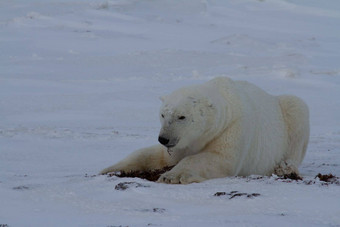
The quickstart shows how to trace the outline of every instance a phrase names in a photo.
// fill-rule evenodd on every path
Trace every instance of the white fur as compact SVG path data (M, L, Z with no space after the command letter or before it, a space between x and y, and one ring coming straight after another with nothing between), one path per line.
M185 183L199 182L209 179L230 176L244 176L253 174L264 175L270 175L274 173L282 175L297 171L298 166L302 161L305 154L309 138L309 113L307 105L300 99L294 96L272 96L256 86L244 81L233 81L228 78L216 78L204 84L180 89L167 96L162 97L163 104L160 111L160 116L162 127L159 135L169 140L168 146L174 146L169 149L161 145L157 145L136 151L120 162L102 171L101 175L114 171L158 169L167 166L176 165L173 169L163 174L158 181L168 183Z

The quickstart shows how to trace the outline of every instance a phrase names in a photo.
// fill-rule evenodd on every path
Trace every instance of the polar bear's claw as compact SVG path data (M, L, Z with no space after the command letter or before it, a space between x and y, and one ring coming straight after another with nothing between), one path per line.
M157 182L161 183L174 184L183 184L198 183L203 181L207 179L205 179L201 177L200 176L185 172L179 173L175 173L171 171L169 171L160 176L160 177Z

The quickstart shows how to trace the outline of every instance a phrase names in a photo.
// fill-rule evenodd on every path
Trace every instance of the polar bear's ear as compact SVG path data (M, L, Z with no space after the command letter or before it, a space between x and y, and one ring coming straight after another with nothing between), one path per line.
M163 103L165 100L165 96L160 96L159 98Z

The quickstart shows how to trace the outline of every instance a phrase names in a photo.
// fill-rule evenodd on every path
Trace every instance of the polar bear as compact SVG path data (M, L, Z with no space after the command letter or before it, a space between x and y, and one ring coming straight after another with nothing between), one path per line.
M309 111L307 106L300 98L290 95L272 96L253 84L243 81L235 81L225 77L219 77L202 84L179 89L169 95L160 98L163 103L159 114L162 127L158 139L161 144L138 150L116 164L101 171L101 174L117 171L151 170L176 165L171 170L161 175L157 182L177 184L186 184L194 182L201 182L208 179L225 177L230 176L267 175L275 174L282 175L294 173L298 174L298 167L305 155L309 138Z

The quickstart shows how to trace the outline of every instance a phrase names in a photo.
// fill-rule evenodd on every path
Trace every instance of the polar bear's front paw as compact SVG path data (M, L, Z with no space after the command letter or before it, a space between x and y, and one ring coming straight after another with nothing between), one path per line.
M157 182L171 184L181 184L198 183L203 181L206 180L198 175L188 172L184 171L170 171L165 173L160 176Z

